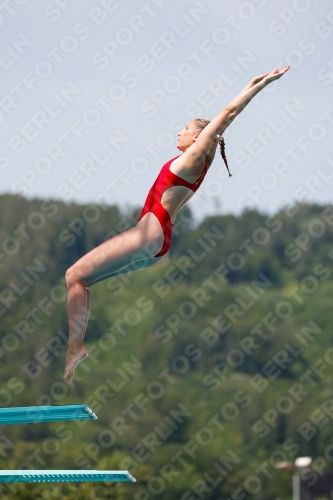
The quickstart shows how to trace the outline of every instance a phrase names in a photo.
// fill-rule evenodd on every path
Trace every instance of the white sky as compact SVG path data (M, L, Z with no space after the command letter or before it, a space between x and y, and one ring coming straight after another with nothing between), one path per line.
M286 76L257 96L225 133L226 151L233 178L229 178L222 159L217 156L204 182L189 204L197 218L214 213L241 213L244 207L253 207L270 214L298 200L323 204L332 202L333 170L332 134L333 130L333 5L331 0L256 0L228 2L224 0L99 0L60 0L46 1L8 0L0 4L0 73L1 79L0 112L1 139L0 152L1 192L21 193L29 197L53 198L82 203L105 202L123 207L143 205L146 196L162 165L176 154L177 131L193 117L211 119L237 95L252 77L288 63L292 67Z

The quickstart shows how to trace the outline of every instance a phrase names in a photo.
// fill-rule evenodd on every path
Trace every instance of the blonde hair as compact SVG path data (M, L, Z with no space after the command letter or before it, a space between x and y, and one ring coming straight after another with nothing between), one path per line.
M197 118L193 119L195 131L201 133L204 128L210 123L210 121L205 119L204 119ZM221 135L219 138L220 152L226 166L229 173L229 177L233 176L232 175L229 170L227 159L225 153L225 144L224 139Z

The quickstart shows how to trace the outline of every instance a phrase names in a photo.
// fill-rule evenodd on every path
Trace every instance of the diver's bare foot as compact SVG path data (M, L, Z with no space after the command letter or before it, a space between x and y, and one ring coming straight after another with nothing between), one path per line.
M64 375L64 379L67 384L71 384L74 374L74 372L79 362L80 362L85 359L88 355L88 351L82 346L81 348L77 349L68 349L66 360L65 370Z

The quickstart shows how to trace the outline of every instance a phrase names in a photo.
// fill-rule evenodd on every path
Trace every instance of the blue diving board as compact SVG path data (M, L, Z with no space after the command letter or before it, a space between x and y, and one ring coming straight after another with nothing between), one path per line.
M35 483L40 482L94 482L99 481L108 482L136 482L136 479L127 471L117 471L77 470L2 470L0 473L0 483L33 482Z
M98 418L91 409L85 404L81 404L77 405L67 405L45 406L18 407L6 408L0 408L0 424L16 424L33 423L78 420L95 420Z

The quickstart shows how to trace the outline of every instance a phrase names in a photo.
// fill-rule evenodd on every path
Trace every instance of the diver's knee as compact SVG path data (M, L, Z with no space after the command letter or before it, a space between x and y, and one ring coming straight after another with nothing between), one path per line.
M88 287L88 283L87 282L83 277L78 274L75 265L67 269L66 273L65 274L65 279L67 288L74 285L78 283L80 283Z
M65 274L65 280L67 288L73 283L73 273L72 268L68 268Z

